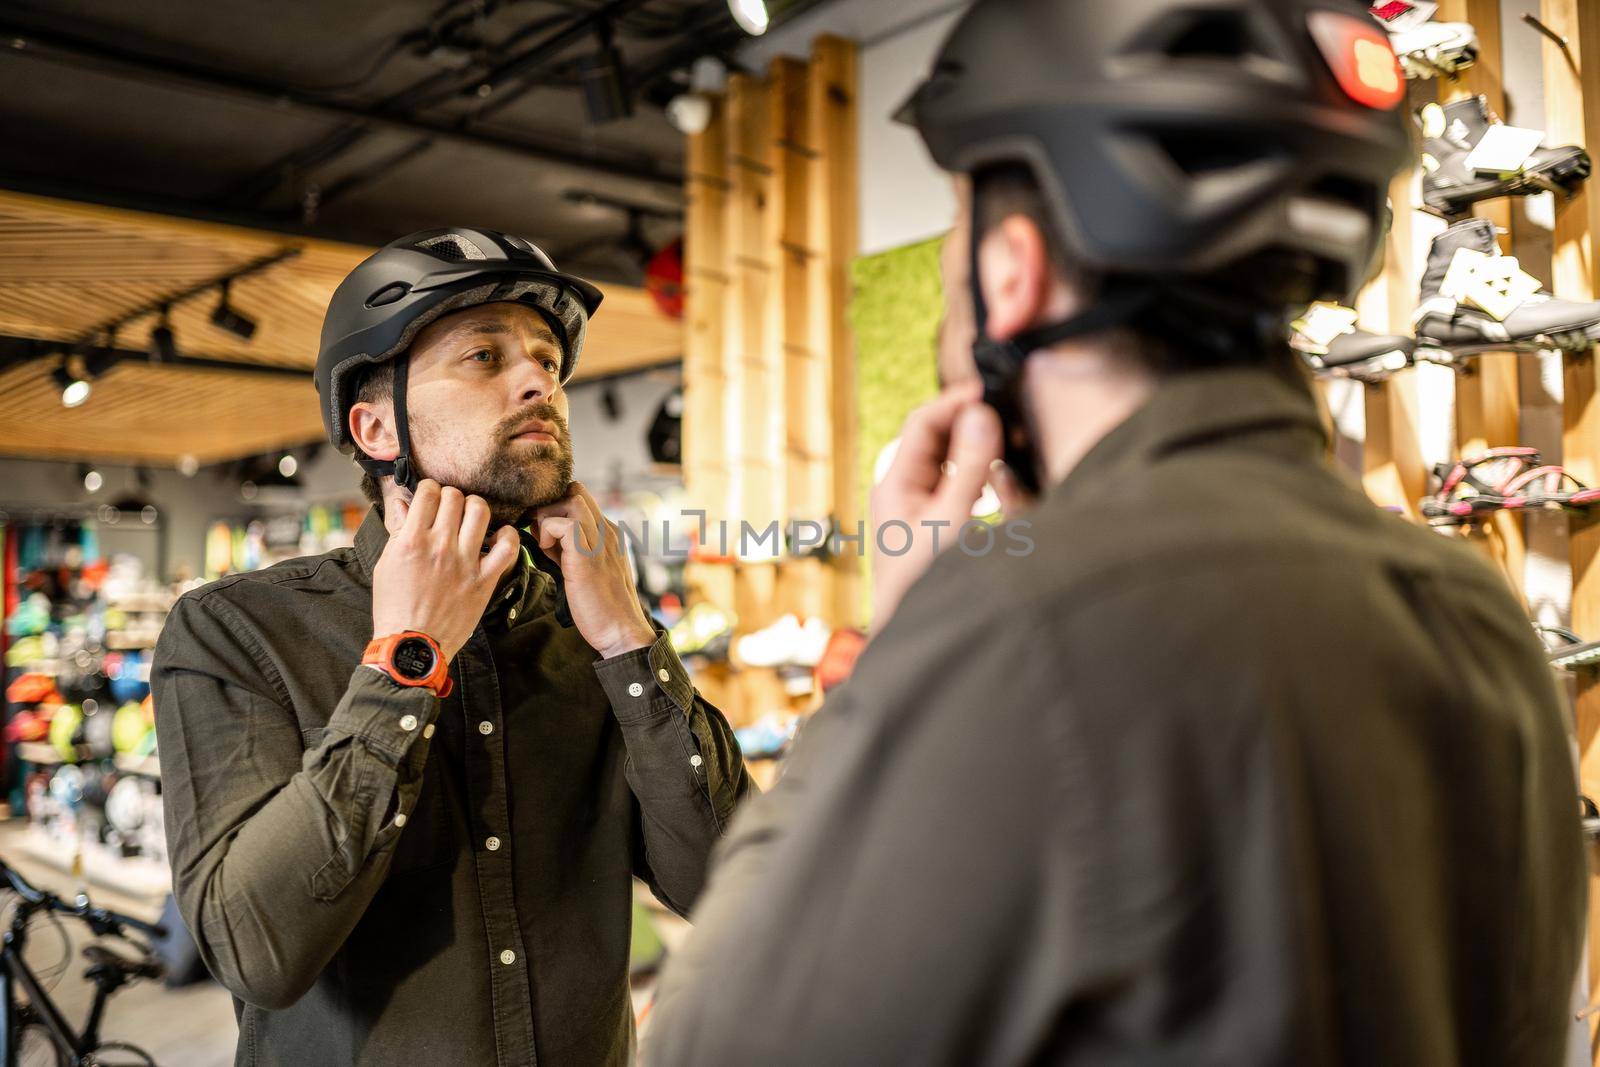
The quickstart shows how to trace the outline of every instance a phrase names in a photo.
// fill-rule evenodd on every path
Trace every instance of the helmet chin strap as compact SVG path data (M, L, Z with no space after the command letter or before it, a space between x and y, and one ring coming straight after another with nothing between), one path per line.
M1038 459L1021 394L1023 363L1032 353L1070 339L1126 325L1148 309L1161 296L1158 284L1148 281L1110 280L1095 304L1079 314L1060 321L1026 330L1007 340L994 340L987 335L987 314L979 280L978 241L974 235L970 242L970 280L976 328L973 356L984 388L983 403L993 407L1001 420L1004 449L1003 458L1027 493L1038 495L1043 485Z
M414 494L420 479L416 467L411 458L411 443L406 405L409 359L409 353L403 352L392 361L394 378L392 400L398 449L396 458L392 461L374 459L358 452L357 463L376 479L392 475L396 485Z

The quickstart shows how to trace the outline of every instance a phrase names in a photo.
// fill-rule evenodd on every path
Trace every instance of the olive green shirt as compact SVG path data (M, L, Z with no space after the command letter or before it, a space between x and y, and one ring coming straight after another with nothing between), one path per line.
M1323 461L1325 441L1306 387L1237 369L1169 379L1029 514L1032 554L941 555L800 737L783 779L742 811L722 845L687 948L668 962L643 1045L649 1066L873 1064L1397 1064L1559 1064L1572 1026L1570 1000L1583 935L1584 867L1574 773L1563 708L1537 642L1504 580L1469 548L1378 509Z
M240 1029L237 1064L294 1067L349 1064L600 1065L630 1060L634 1029L628 982L633 876L641 877L674 911L686 912L701 892L709 852L750 783L722 714L699 698L664 634L650 647L601 662L575 629L558 624L554 583L524 557L450 667L455 689L444 701L358 664L372 634L371 574L388 537L375 511L358 531L356 546L217 581L179 598L156 649L152 674L168 839L177 901L210 971L234 994Z

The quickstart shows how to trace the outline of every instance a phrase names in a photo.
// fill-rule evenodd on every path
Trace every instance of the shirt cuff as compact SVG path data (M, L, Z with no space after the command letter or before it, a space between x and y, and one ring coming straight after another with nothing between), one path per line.
M656 639L651 645L595 662L595 671L616 715L625 722L645 717L652 712L674 708L687 716L694 702L693 686L666 632L659 632Z
M361 664L355 669L349 688L327 724L329 733L343 733L362 738L370 744L401 757L419 740L431 736L440 701L428 688L400 685L383 672Z

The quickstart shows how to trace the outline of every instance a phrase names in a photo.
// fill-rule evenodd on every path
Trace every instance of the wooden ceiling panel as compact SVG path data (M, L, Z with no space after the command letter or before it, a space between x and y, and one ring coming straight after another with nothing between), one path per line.
M257 332L248 343L214 326L209 319L217 295L206 293L172 309L171 324L183 355L312 369L324 310L338 282L371 251L358 246L60 201L0 190L0 334L75 342L116 317L290 248L298 255L233 283L229 298L235 308L257 322ZM50 375L54 361L39 361L0 372L0 455L134 462L172 466L187 454L210 463L319 440L323 432L312 380L191 368L120 364L96 381L90 399L78 409L65 409ZM644 289L606 285L604 303L592 323L577 380L669 362L682 354L682 323L662 316ZM144 349L159 317L152 313L118 330L117 346Z

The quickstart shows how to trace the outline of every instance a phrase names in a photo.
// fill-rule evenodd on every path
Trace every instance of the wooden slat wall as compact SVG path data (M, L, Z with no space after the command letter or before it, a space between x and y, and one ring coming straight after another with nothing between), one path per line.
M1468 363L1456 377L1456 455L1469 456L1520 441L1520 400L1518 380L1518 356L1515 352L1487 353ZM1475 27L1479 41L1478 61L1455 79L1440 82L1439 98L1442 104L1479 95L1485 96L1492 110L1504 116L1505 94L1502 79L1500 0L1443 0L1436 16L1439 20L1467 22ZM1503 511L1472 532L1471 539L1499 567L1519 593L1524 587L1525 550L1524 515ZM1501 231L1504 250L1509 253L1511 210L1509 200L1501 199L1475 205L1475 215L1492 220Z
M81 339L91 328L175 291L207 281L286 248L298 249L298 256L234 283L229 299L259 327L248 343L209 323L216 296L204 295L174 308L172 322L182 353L310 369L315 361L323 313L337 283L371 251L365 248L0 191L0 333L66 341ZM84 407L67 411L48 377L52 362L0 371L0 455L109 460L174 465L186 453L205 463L320 439L323 433L312 383L255 375L122 364L104 377ZM607 285L605 302L593 323L577 379L666 362L683 354L683 325L662 315L641 289ZM146 348L154 315L130 324L117 337L121 348Z
M1586 144L1592 151L1600 148L1600 73L1591 68L1600 63L1600 7L1591 0L1541 0L1541 19L1569 42L1566 50L1547 40L1543 43L1547 144ZM1566 300L1588 300L1600 293L1600 267L1594 260L1593 235L1600 226L1600 197L1586 188L1569 200L1557 197L1551 288ZM1563 466L1588 485L1600 484L1600 406L1597 402L1594 352L1564 357ZM1587 639L1600 638L1600 566L1595 563L1600 547L1600 523L1585 514L1571 518L1569 549L1573 584L1570 626ZM1575 709L1580 761L1580 788L1589 797L1600 797L1600 686L1593 671L1578 676ZM1590 992L1600 987L1600 868L1591 845L1587 979ZM1595 1039L1600 1018L1591 1015L1591 1056L1600 1064L1600 1040Z
M763 78L733 75L708 130L689 139L686 316L687 320L685 455L689 497L715 521L726 518L733 543L744 520L758 531L800 519L825 525L844 501L855 514L853 479L840 482L839 470L854 475L854 362L845 318L849 259L855 254L854 45L839 39L820 38L809 61L778 58ZM838 624L855 622L854 559L772 558L769 540L749 560L696 561L686 569L691 601L712 601L738 614L740 632L757 631L788 611ZM696 683L739 725L770 711L810 707L815 697L791 697L774 671L723 667L700 669ZM709 547L718 547L714 524Z

